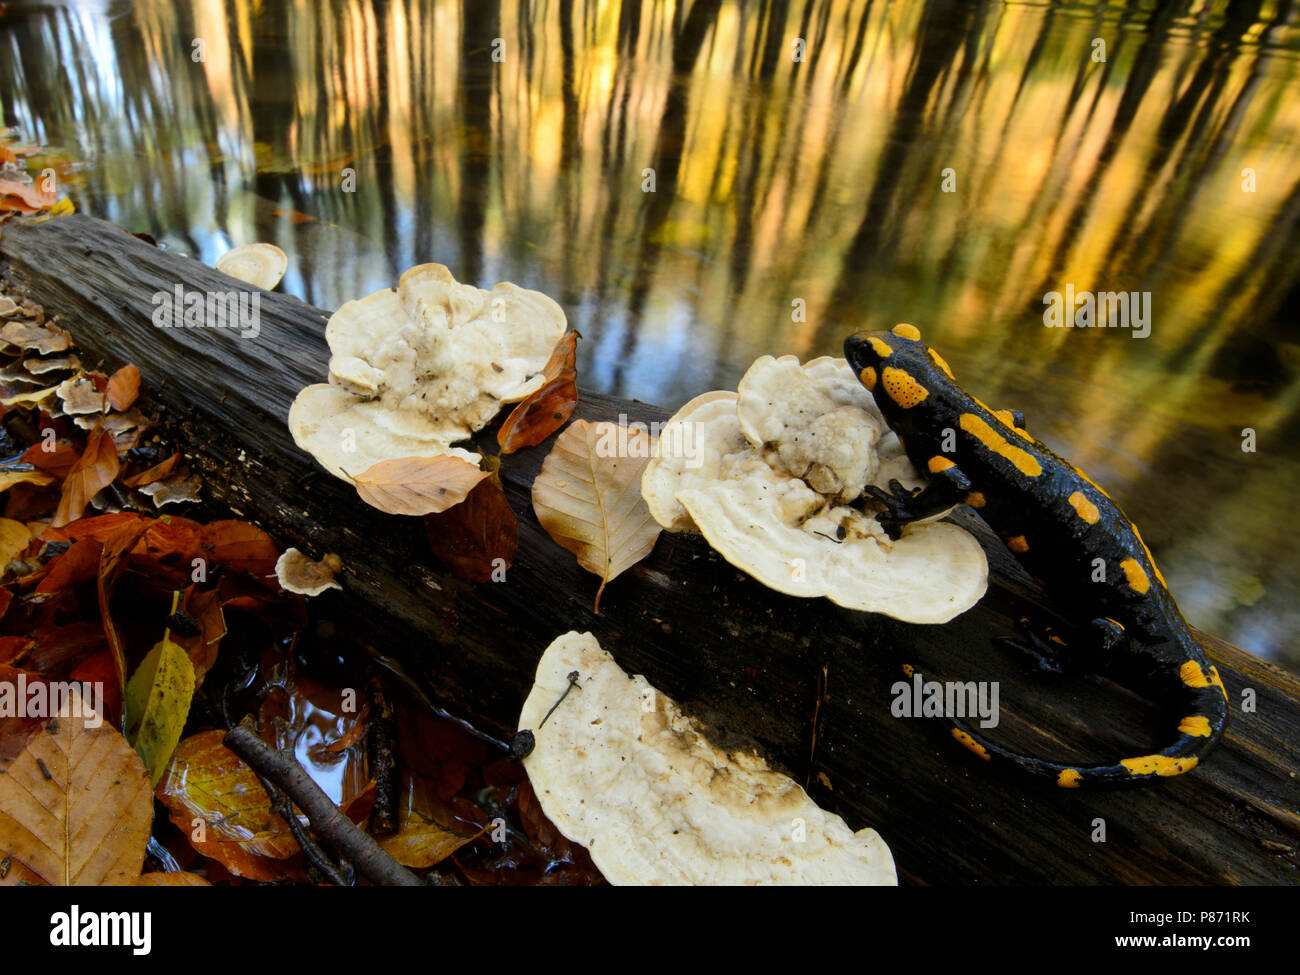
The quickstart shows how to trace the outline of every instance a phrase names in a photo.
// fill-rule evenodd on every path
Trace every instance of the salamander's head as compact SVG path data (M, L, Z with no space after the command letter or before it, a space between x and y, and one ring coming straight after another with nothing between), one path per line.
M941 357L922 342L919 330L911 324L897 324L888 332L860 332L848 338L844 346L846 358L863 385L874 394L877 404L888 419L901 418L935 392L955 383L951 370Z

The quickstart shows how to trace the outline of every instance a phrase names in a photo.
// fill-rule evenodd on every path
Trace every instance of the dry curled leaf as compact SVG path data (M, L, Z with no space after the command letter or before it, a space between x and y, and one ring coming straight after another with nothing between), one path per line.
M152 484L170 475L182 456L178 449L171 456L159 463L137 474L123 480L123 484L128 487L137 488Z
M579 419L557 439L532 486L532 501L537 517L553 540L576 555L581 566L602 579L593 610L598 613L600 598L607 583L650 553L661 530L643 501L640 488L642 474L653 451L653 439L643 431L606 422L592 424Z
M489 581L500 571L507 569L514 560L518 538L518 520L505 498L499 479L490 476L477 485L463 502L442 513L425 516L425 527L431 548L436 557L458 577L466 581L480 583Z
M575 363L578 332L570 331L560 339L543 369L544 384L514 408L498 430L497 438L502 454L508 454L516 450L541 443L561 426L571 415L578 401Z
M412 457L381 461L355 477L354 481L359 495L370 505L388 513L420 516L442 512L464 500L470 492L488 473L459 458L445 455L431 458Z
M140 874L152 822L153 806L149 781L142 762L119 732L108 724L74 691L57 717L11 762L0 766L0 856L12 856L51 885L117 885L133 883Z
M40 442L31 445L22 455L22 461L58 478L65 478L79 459L77 449L68 442L48 441L43 438Z
M107 400L114 409L120 411L125 411L133 405L139 393L141 382L141 375L139 370L134 364L128 364L119 369L109 378L106 393Z
M81 457L70 469L64 480L61 500L51 523L55 528L60 527L80 518L90 500L102 489L112 483L119 471L119 461L115 445L111 437L101 428L96 428L89 436Z

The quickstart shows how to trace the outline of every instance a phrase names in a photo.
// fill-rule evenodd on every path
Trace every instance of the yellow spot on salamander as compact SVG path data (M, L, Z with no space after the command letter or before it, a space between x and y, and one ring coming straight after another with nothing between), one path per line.
M1057 635L1053 634L1048 639L1052 642L1058 645L1063 646L1068 646L1068 643L1064 639Z
M1008 443L1005 438L980 417L970 413L962 413L959 419L959 424L962 430L973 435L990 450L1008 460L1022 473L1028 476L1035 477L1042 473L1042 468L1036 457L1021 448Z
M1129 587L1139 594L1145 594L1150 588L1150 581L1142 567L1134 558L1127 558L1121 562L1120 567L1124 571Z
M921 334L915 326L907 323L898 323L890 330L893 334L906 339L917 341L921 341Z
M1098 509L1081 491L1076 491L1068 497L1069 503L1073 506L1080 518L1089 524L1096 524L1101 517Z
M970 735L958 728L951 728L952 735L957 741L973 753L986 761L990 761L991 757L987 750Z
M937 454L928 461L928 468L931 473L937 474L945 470L951 469L956 466L952 461Z
M1210 682L1215 685L1218 686L1226 702L1230 703L1226 689L1219 675L1216 667L1210 666Z
M859 375L859 379L863 386L869 391L874 391L877 381L877 373L874 367L868 366L861 370Z
M986 504L986 499L983 493L979 492L971 492L966 496L965 503L974 508L983 508Z
M1029 551L1029 546L1025 536L1019 535L1007 538L1007 545L1013 552L1022 553Z
M1208 717L1197 715L1184 717L1177 728L1181 733L1193 736L1210 736L1211 730Z
M1227 702L1228 698L1226 689L1215 667L1210 665L1208 675L1195 660L1188 660L1181 665L1179 673L1182 680L1187 686L1194 688L1203 688L1217 685Z
M1081 778L1081 774L1078 770L1068 768L1062 770L1059 774L1057 780L1057 785L1062 788L1078 788Z
M886 341L874 336L870 336L868 341L875 353L882 358L886 358L892 354L893 349Z
M905 676L909 677L909 678L913 676L914 670L913 666L909 664L905 664L902 666L902 670Z
M899 406L905 409L909 409L916 406L927 398L928 392L920 383L904 370L891 367L887 367L882 370L881 376L886 392Z
M949 380L955 381L955 377L948 363L936 352L932 349L928 349L927 353L936 366L946 375Z
M998 410L993 414L1008 427L1015 429L1015 421L1014 414L1008 410Z
M1156 577L1162 586L1167 586L1166 582L1145 542L1142 538L1138 530L1136 525L1130 525L1139 542L1142 546L1151 566L1155 573Z
M1179 758L1172 758L1162 755L1154 754L1134 758L1124 759L1119 762L1133 775L1148 775L1152 774L1163 777L1181 774L1195 768L1198 763L1198 758L1194 756Z
M1088 476L1084 471L1077 467L1072 467L1073 471L1083 480L1089 484L1105 497L1110 498L1109 494L1099 485Z

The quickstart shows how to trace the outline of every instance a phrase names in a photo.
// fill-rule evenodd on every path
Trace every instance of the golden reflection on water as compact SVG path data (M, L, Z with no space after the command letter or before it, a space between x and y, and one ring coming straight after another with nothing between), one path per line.
M270 239L291 254L285 289L327 309L393 281L404 267L433 259L482 284L508 278L556 296L585 337L578 364L586 385L672 406L706 389L732 386L758 354L834 354L848 331L914 321L983 400L1026 411L1032 429L1109 488L1140 525L1191 621L1300 670L1297 555L1290 493L1300 474L1297 433L1300 179L1300 36L1288 3L1200 0L1120 5L816 0L763 3L517 0L428 3L370 0L141 0L9 12L0 23L0 107L25 136L62 145L87 163L72 194L78 206L211 262L231 244ZM1043 296L1065 290L1151 292L1152 333L1043 328ZM1241 451L1243 428L1256 430L1258 451Z

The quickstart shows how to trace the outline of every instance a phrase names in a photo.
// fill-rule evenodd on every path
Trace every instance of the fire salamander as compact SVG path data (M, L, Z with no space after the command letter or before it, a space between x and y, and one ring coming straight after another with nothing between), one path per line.
M1218 673L1192 635L1138 531L1099 485L1028 433L1020 413L990 408L961 389L944 359L924 344L916 327L901 323L888 332L858 333L845 341L845 356L899 438L912 462L931 476L928 485L911 493L893 481L888 492L873 490L886 509L876 517L894 539L906 524L964 503L975 509L1078 627L1084 641L1113 671L1150 684L1180 717L1173 742L1160 751L1101 765L1065 765L1019 754L986 740L973 727L954 719L953 737L985 760L1002 760L1064 788L1137 783L1190 771L1222 735L1227 719L1228 697ZM1029 634L1031 647L1051 670L1081 659L1058 635Z

